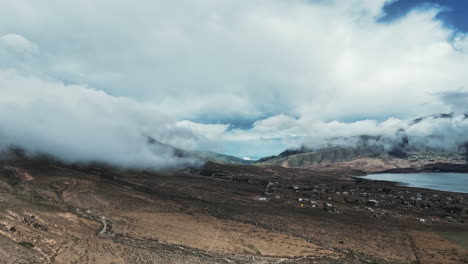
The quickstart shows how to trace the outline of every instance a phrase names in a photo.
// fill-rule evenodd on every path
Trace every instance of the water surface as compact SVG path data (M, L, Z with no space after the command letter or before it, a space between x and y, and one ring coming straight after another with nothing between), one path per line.
M399 173L393 173L371 174L361 177L369 180L376 180L396 182L403 186L423 188L445 191L455 192L468 193L468 173L411 173L407 174Z
M442 237L451 241L465 248L466 249L468 249L468 232L438 232L438 234Z

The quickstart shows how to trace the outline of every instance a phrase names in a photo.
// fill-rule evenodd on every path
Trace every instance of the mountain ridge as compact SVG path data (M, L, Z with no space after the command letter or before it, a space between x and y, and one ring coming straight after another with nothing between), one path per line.
M403 129L396 131L396 135L394 139L390 139L380 135L362 135L350 137L339 137L330 139L327 146L317 148L313 148L302 145L298 148L288 149L276 155L265 157L257 160L255 164L262 166L271 165L287 167L304 168L314 168L334 165L358 169L369 172L392 169L419 167L429 164L437 163L458 164L465 164L468 160L468 142L464 142L457 145L456 148L449 150L444 148L444 146L432 146L412 143ZM412 126L431 118L434 119L451 119L455 117L453 113L446 114L436 114L428 116L416 118L409 124ZM343 142L350 142L344 146ZM464 113L465 120L468 116Z

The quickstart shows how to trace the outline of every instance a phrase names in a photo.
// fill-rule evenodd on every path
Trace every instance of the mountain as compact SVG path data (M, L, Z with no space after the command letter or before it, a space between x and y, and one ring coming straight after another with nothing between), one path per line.
M314 168L330 166L335 166L351 168L371 172L402 168L415 168L437 163L448 164L466 164L468 159L468 142L461 143L455 149L449 150L441 147L412 143L402 128L396 132L396 137L391 139L381 136L375 136L363 135L351 137L342 137L330 139L327 146L320 148L311 148L304 146L294 149L288 149L275 156L266 157L258 160L256 165L273 165L286 167L305 168ZM452 113L448 114L438 114L414 119L410 124L412 126L420 123L425 120L446 119L451 119L455 116ZM437 135L426 137L429 139L440 137Z
M284 155L284 154L259 160L255 165L274 165L286 167L301 168L318 168L334 166L361 170L367 172L375 172L399 168L416 168L438 163L456 165L466 164L466 153L426 152L404 152L400 150L386 151L378 147L372 148L337 147L335 148L326 148L298 154Z
M219 163L227 164L242 165L249 165L254 164L255 161L250 160L246 160L233 156L223 154L209 151L200 151L198 152L191 152L194 156L198 157L203 160L211 161Z
M315 150L302 151L296 150L287 150L281 153L277 156L273 156L268 158L259 160L256 164L267 165L278 165L286 167L306 167L319 164L330 164L348 161L360 158L379 157L383 155L382 151L378 148L355 148L351 147L347 148L341 147L330 147L332 148L327 148Z
M177 148L169 144L163 143L151 137L148 137L148 143L155 148L154 151L162 151L172 153L177 157L195 158L204 161L211 161L219 163L227 164L244 165L249 165L254 163L254 161L246 160L233 156L223 154L210 151L190 151Z

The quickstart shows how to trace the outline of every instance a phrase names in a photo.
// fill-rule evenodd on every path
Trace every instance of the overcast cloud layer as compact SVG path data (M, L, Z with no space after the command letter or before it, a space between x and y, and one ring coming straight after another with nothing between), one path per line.
M258 157L274 154L285 148L302 144L318 145L329 137L360 134L395 133L400 128L407 128L411 118L444 112L455 112L457 117L447 123L429 122L423 129L413 132L414 136L451 131L455 142L463 141L468 128L463 116L468 104L468 36L444 27L442 22L434 19L439 9L417 10L392 23L378 23L386 0L310 1L251 0L247 1L215 0L185 1L115 1L3 0L0 12L0 134L2 146L18 145L32 152L45 152L69 161L84 161L99 160L132 166L160 166L191 162L174 158L171 153L157 153L146 146L146 135L185 149L214 150L242 156ZM240 124L254 124L246 129L239 129Z

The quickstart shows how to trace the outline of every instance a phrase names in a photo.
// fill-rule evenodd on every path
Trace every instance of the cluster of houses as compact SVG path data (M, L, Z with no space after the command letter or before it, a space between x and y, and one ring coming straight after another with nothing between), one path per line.
M268 182L262 197L258 199L264 201L271 199L282 199L296 205L301 208L317 208L325 210L329 212L338 214L342 212L339 208L349 205L356 209L361 208L368 211L376 217L381 217L387 214L388 210L397 211L408 211L415 212L428 216L416 219L422 223L442 220L463 222L468 220L468 201L460 195L437 192L423 192L416 190L413 191L400 188L395 189L361 185L362 186L345 185L336 187L319 184L312 186L290 185L285 188L278 182Z

